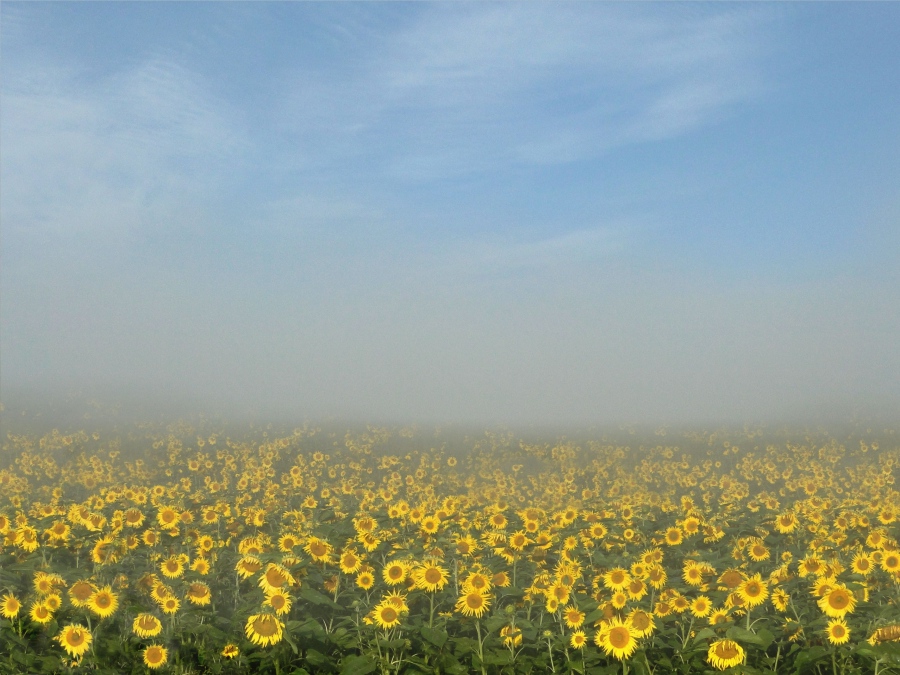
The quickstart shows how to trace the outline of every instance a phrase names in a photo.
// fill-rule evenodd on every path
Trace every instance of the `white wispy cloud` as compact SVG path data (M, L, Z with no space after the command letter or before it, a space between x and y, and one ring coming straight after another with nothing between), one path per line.
M386 174L406 180L426 180L517 165L551 165L595 157L615 147L677 136L718 118L730 106L758 95L763 85L758 27L766 15L757 9L721 7L696 11L681 7L594 5L477 4L426 7L394 32L369 36L374 55L364 63L332 64L319 71L306 69L286 81L281 123L303 148L316 150L318 134L338 156L374 158Z

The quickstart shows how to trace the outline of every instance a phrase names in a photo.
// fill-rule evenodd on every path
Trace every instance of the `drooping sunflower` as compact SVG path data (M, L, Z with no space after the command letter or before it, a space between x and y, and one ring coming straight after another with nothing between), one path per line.
M166 664L168 660L168 650L162 645L153 644L146 647L143 653L143 660L146 666L151 669L156 669L160 668Z
M70 587L68 593L69 599L73 606L79 608L87 606L89 600L97 589L93 584L85 580L79 580Z
M118 607L118 597L112 590L111 586L107 585L93 593L87 601L87 606L89 610L101 618L105 618L114 614Z
M448 571L433 561L429 561L415 568L413 572L413 578L417 588L430 592L438 591L444 588L448 581Z
M458 598L456 605L456 610L466 616L479 618L490 608L490 598L486 593L473 589Z
M733 666L743 663L745 657L745 653L742 647L734 641L727 639L717 641L710 646L707 655L707 660L711 665L720 670L724 670Z
M187 600L193 604L199 606L206 606L210 604L212 599L211 591L209 586L202 582L194 582L189 585L186 595Z
M595 637L595 643L604 650L607 656L611 656L621 661L631 656L637 648L638 644L636 630L622 622L617 616L604 624Z
M636 634L637 637L646 637L652 634L656 627L652 614L642 609L636 608L631 611L626 618L626 624L630 626Z
M140 613L134 620L132 627L134 633L142 638L153 637L159 634L162 629L162 622L155 616L148 613Z
M252 615L248 618L245 626L245 632L247 636L253 643L264 647L276 644L282 640L283 636L284 625L275 615L268 613L261 613L263 614Z
M850 590L842 585L833 585L818 601L819 608L829 617L834 618L842 618L848 613L852 613L856 604L856 598Z
M223 649L221 653L222 656L227 659L232 659L236 657L240 654L240 650L238 646L232 643L228 643Z
M56 637L55 640L59 642L62 648L73 658L80 658L90 647L92 640L92 635L85 627L75 624L67 624Z
M295 583L295 579L288 570L284 567L275 563L269 563L266 567L265 571L261 576L259 582L259 587L266 593L272 592L278 590Z

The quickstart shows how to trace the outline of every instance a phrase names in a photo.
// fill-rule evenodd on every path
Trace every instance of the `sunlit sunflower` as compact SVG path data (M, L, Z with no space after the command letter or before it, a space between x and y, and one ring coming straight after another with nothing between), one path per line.
M275 615L267 613L253 615L248 618L245 627L245 633L252 643L265 647L276 644L283 638L283 633L284 625Z
M375 582L374 575L368 571L361 571L357 576L355 582L358 587L367 591L371 589Z
M621 621L618 617L614 617L602 627L595 637L595 643L604 650L607 656L612 656L618 660L623 660L631 656L637 648L638 644L636 631Z
M270 606L278 616L282 616L290 612L292 601L291 597L284 590L276 590L270 593L267 593L264 604Z
M155 644L146 647L143 653L143 660L145 665L151 669L156 669L160 668L166 664L168 660L168 651L164 646Z
M742 647L734 641L727 639L714 642L709 648L707 654L707 659L710 664L719 670L723 670L737 665L743 663L745 657L745 653Z
M761 579L761 575L757 574L745 580L738 586L736 592L746 606L752 608L760 605L764 603L769 593L767 583Z
M156 636L162 631L162 624L156 616L148 613L140 613L134 620L132 627L133 632L140 637L144 638Z
M629 572L623 568L617 567L603 574L602 579L604 586L609 589L615 591L624 590L632 579Z
M228 643L223 649L221 653L222 656L227 659L234 659L240 654L240 650L238 646L232 643Z
M570 636L570 646L575 649L583 649L587 642L587 638L585 633L581 630L577 630Z
M60 643L61 647L73 658L79 658L87 652L92 642L92 635L85 627L75 624L67 624L55 638L56 641Z
M380 629L387 630L400 624L400 610L391 603L382 603L374 608L374 621Z
M572 629L577 629L583 624L586 614L574 606L568 606L563 612L563 618L566 626Z
M22 604L20 600L13 594L7 593L2 597L2 605L0 605L0 613L4 618L11 619L16 618L21 610Z
M836 618L841 618L848 613L852 613L856 604L856 598L850 590L842 585L833 585L818 601L819 608L829 617Z
M475 590L471 590L460 597L456 604L456 610L466 616L473 616L479 619L490 607L490 597L483 592Z
M257 573L262 567L262 562L256 556L250 555L244 555L235 565L235 570L241 579L246 579Z
M667 545L672 546L676 546L681 544L683 540L683 534L681 529L677 527L669 527L665 533L664 540Z
M357 573L362 565L362 561L355 551L352 549L346 549L341 555L339 561L339 566L342 573L349 575Z
M165 614L173 615L178 612L181 605L180 601L173 596L165 596L159 603L160 607Z
M431 561L416 567L413 571L413 578L417 588L430 592L438 591L444 588L448 581L448 571L435 562Z
M169 578L180 578L184 573L184 564L180 556L173 555L164 560L160 565L160 569L163 575Z
M709 615L712 610L712 604L710 600L707 596L701 595L691 601L690 606L690 611L693 616L697 618L703 618Z
M118 597L112 590L111 586L108 585L94 592L87 601L87 606L89 610L101 618L105 618L110 616L115 613L118 607Z
M850 630L843 619L832 619L828 624L824 632L825 632L828 640L831 644L838 645L844 644L848 642L850 638Z
M30 619L37 623L44 624L48 623L53 617L53 611L42 601L36 601L32 603L29 614Z

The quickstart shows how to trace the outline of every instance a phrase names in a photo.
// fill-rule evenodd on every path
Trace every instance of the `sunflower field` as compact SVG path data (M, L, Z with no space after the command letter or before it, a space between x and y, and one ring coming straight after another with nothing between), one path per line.
M900 463L900 444L892 430L835 435L762 430L640 433L626 429L593 437L520 438L506 430L474 433L404 428L335 431L308 425L294 430L250 425L236 433L203 420L38 433L7 433L0 448L0 673L269 673L284 674L451 673L878 673L900 672L900 495L893 485Z

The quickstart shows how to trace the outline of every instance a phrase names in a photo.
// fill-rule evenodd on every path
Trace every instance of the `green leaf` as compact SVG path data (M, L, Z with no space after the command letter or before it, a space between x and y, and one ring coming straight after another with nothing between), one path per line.
M755 633L739 626L731 626L726 632L726 637L737 642L741 642L761 647L765 647L769 643L764 643L760 636Z
M449 637L445 630L435 629L427 626L423 626L420 631L423 638L438 648L442 648L447 641Z
M704 628L696 633L693 642L695 645L700 642L712 637L715 637L716 634L714 630L710 628Z
M363 656L354 655L350 655L343 660L340 673L343 675L366 675L373 672L377 669L377 665L374 660Z

